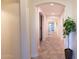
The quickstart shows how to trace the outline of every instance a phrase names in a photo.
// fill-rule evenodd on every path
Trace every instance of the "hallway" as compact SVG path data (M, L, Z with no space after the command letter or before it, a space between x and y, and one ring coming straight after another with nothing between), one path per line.
M73 18L73 19L77 24L77 14L76 10L77 8L76 3L77 5L76 0L69 1L71 0L1 0L1 59L32 59L30 58L35 59L65 59L64 52L65 47L64 44L64 39L62 39L59 37L64 35L62 35L63 33L63 26L62 26L64 22L68 16L72 18ZM71 43L73 44L72 47L74 53L73 55L73 59L77 59L77 43L76 45L77 41L77 34L75 33L72 39L74 40ZM44 40L41 42L41 46L39 43L40 39L40 30L41 28L41 33L44 33L41 35ZM43 17L41 17L42 19L42 25L40 28L40 13L41 13ZM51 34L53 33L47 33L51 31L57 32L57 34L55 33ZM49 28L54 28L50 30L49 29ZM33 57L35 58L32 58Z
M33 59L65 59L64 56L64 41L61 39L54 33L54 34L51 35L53 36L48 37L46 40L41 43L41 46L39 50L39 56L36 58Z

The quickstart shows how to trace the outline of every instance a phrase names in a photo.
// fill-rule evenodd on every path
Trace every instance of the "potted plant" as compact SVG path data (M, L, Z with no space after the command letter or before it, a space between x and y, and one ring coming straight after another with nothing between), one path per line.
M70 41L69 37L70 33L76 31L76 24L73 20L72 18L68 17L64 22L63 26L64 28L64 33L63 34L65 38L68 37L68 39L67 44L68 42L67 46L68 45L66 49L65 50L65 58L68 59L72 59L73 52L71 48L70 50L70 47L69 42L70 44L69 39Z

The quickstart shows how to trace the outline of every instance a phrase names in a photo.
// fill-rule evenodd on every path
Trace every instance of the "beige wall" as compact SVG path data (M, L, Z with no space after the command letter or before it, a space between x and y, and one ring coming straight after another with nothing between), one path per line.
M2 1L1 14L1 38L2 36L1 43L1 50L2 48L1 52L1 56L2 58L0 59L21 59L21 56L20 53L21 55L20 51L21 53L20 48L21 50L20 45L20 28L19 23L20 25L19 12L19 2L14 1L16 2L9 0L7 0L7 3L6 0L4 1L5 0Z
M77 0L72 0L72 11L73 17L75 20L76 22L77 20Z

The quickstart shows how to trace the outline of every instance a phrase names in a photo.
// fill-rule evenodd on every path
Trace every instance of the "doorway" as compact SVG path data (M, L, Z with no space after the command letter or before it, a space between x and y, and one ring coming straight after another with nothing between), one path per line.
M43 21L42 23L43 19L43 16L41 12L40 11L39 15L40 27L40 43L41 43L43 39L43 34L42 36L43 32L42 29Z

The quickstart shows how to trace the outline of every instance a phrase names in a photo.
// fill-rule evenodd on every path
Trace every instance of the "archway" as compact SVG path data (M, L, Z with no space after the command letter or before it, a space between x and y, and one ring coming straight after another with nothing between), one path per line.
M38 18L39 18L38 11L37 10L38 10L38 8L36 8L37 6L41 4L46 4L47 3L53 2L53 3L57 3L64 6L65 7L64 13L62 15L64 15L63 17L61 17L62 20L64 18L65 19L67 16L71 16L72 15L71 12L69 10L71 10L71 8L68 7L71 7L71 4L68 3L72 3L70 1L66 0L63 1L63 0L53 0L53 1L50 1L50 0L41 0L41 1L39 0L37 1L37 0L34 0L32 1L32 5L31 6L33 7L33 9L31 7L32 11L35 11L33 13L34 14L34 18L33 18L34 20L33 21L36 21L34 23L36 25L36 27L33 27L36 30L34 31L36 34L35 34L36 36L35 36L35 41L36 43L34 43L34 40L33 40L33 44L38 44L36 46L38 50L38 48L40 48L40 46L39 46L39 41L38 40L39 40L39 33L36 33L39 32L39 28L38 27L39 27L39 21ZM35 52L35 56L38 56L36 54L38 54L38 52L37 53ZM32 51L36 51L32 49ZM33 55L34 55L34 52L33 52ZM37 16L35 16L36 14ZM38 31L36 32L36 31ZM39 10L40 11L40 10ZM63 21L62 21L63 22Z
M57 20L58 22L57 23L60 24L61 23L61 25L59 25L57 28L55 28L55 31L58 31L59 32L58 30L61 30L62 31L64 29L62 28L62 30L61 30L61 28L58 28L59 26L62 26L63 27L62 25L63 23L62 24L63 20L62 19L64 17L62 16L63 15L63 13L65 6L59 3L56 3L54 2L52 3L52 2L48 2L48 3L42 3L42 4L39 4L35 6L36 9L35 10L36 10L36 24L38 29L37 30L38 30L38 33L37 33L38 34L38 39L37 38L38 50L40 48L40 42L39 42L39 38L40 36L39 36L40 31L39 31L39 14L40 12L43 14L44 17L44 19L43 19L43 26L44 28L43 28L43 40L45 40L48 37L48 33L45 33L48 32L48 27L47 27L48 26L48 22L46 20L48 16L48 18L50 18L52 20L51 18L52 18L52 16L55 16L57 19L60 19L60 22ZM55 12L55 15L54 15L53 14L51 15L51 13L54 11ZM54 6L50 6L50 4L54 4ZM55 10L56 6L58 9ZM62 35L62 33L60 32L59 36L61 34ZM61 44L64 45L63 43ZM60 8L60 10L58 10ZM45 23L46 21L47 23ZM65 42L62 40L63 42ZM44 7L46 7L44 8ZM50 11L52 11L50 12ZM47 13L47 12L49 12ZM59 13L59 12L61 12ZM56 21L55 22L56 23ZM57 29L59 29L57 30ZM47 30L45 31L45 30ZM64 48L64 46L63 47ZM52 7L52 8L51 7ZM51 8L51 9L50 8ZM48 10L49 9L49 10ZM47 10L47 11L46 10ZM61 17L62 16L62 17ZM54 17L53 17L54 18ZM46 26L46 27L45 26ZM47 28L46 27L47 27ZM37 37L37 36L36 36ZM61 37L62 38L62 37ZM57 42L56 42L57 43Z

